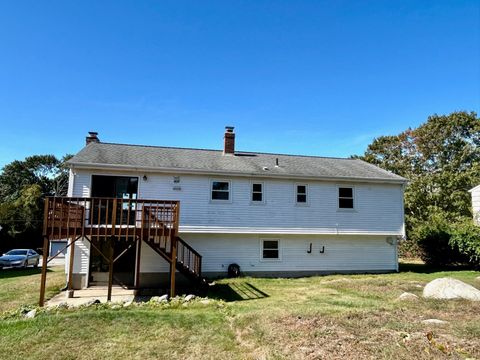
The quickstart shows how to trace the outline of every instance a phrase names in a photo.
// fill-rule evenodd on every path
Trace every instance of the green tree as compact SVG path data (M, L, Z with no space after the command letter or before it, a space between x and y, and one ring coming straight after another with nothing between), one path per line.
M4 249L13 246L35 247L41 245L41 235L43 220L43 199L47 196L66 196L68 185L68 168L65 162L72 157L68 154L59 160L54 155L33 155L22 161L17 160L5 166L0 174L0 227L0 248Z
M431 115L425 123L414 129L408 129L398 135L377 137L367 148L363 156L359 158L407 178L409 182L405 190L405 208L407 236L414 236L414 228L427 221L436 213L441 212L451 221L455 221L463 217L471 217L471 205L468 189L480 183L480 120L475 112L455 112L448 115Z

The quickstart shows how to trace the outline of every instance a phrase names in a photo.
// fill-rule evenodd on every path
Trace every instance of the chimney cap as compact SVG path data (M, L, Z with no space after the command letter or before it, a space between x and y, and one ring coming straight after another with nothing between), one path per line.
M225 126L225 128L226 132L233 133L234 131L234 126Z
M87 145L93 142L97 143L101 142L100 141L97 135L98 135L98 132L89 131L88 134L88 136L86 138L86 145Z

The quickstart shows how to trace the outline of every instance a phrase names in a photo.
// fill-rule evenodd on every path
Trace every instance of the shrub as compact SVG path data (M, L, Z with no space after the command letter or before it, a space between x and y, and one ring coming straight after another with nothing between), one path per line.
M480 267L480 227L474 224L471 219L465 219L465 220L454 225L451 232L450 245L468 258L468 262L472 265L478 268Z
M464 264L468 262L468 257L461 253L458 246L452 246L451 240L453 228L450 222L442 215L436 214L431 217L428 222L425 222L417 225L413 232L413 237L416 241L420 249L420 255L423 261L429 265L440 266L459 264Z
M417 242L412 239L407 239L406 241L402 241L399 243L398 250L399 256L402 258L417 258L421 257L421 251L419 247Z

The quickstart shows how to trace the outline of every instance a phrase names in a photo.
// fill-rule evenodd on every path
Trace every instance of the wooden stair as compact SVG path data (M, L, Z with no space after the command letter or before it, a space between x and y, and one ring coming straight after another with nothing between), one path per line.
M193 283L202 287L208 285L207 281L201 274L202 256L187 243L177 235L175 238L177 251L176 258L176 269ZM170 251L167 250L171 248L167 243L163 243L157 239L153 239L151 237L143 239L152 249L169 263L172 261L172 255Z

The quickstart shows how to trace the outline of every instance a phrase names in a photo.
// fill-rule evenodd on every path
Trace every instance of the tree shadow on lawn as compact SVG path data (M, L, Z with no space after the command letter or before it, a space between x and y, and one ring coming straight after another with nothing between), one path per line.
M208 296L213 299L222 300L227 301L225 302L252 300L265 298L269 297L269 295L251 284L247 282L245 283L238 283L220 284L216 284L209 289Z
M399 263L399 273L406 272L410 272L422 274L429 274L439 272L451 272L455 271L476 270L472 266L462 265L441 266L437 266L420 263Z
M41 269L40 267L38 268L28 268L24 269L12 268L8 268L0 270L0 279L5 279L17 277L28 276L32 275L41 274ZM52 272L52 270L48 269L47 268L47 272Z

